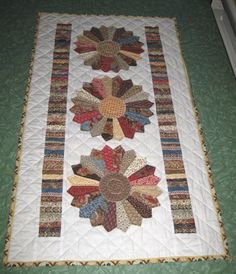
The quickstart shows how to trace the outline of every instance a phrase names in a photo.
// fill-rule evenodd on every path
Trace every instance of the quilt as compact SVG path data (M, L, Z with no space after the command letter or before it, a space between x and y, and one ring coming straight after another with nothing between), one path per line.
M4 265L9 266L77 265L108 265L188 261L216 259L228 259L227 243L212 181L209 163L200 128L180 47L175 19L169 18L92 15L77 15L41 13L39 17L29 85L26 94L19 144L4 255Z

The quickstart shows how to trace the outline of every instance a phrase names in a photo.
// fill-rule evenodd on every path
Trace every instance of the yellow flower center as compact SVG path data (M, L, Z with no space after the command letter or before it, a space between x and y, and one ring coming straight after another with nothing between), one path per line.
M108 96L102 100L99 106L99 111L104 117L111 118L117 118L121 116L125 113L126 109L125 103L124 100L121 99L113 96Z
M103 41L98 44L97 48L97 52L102 55L106 57L112 57L116 55L120 50L119 44L113 41L107 40L105 41Z

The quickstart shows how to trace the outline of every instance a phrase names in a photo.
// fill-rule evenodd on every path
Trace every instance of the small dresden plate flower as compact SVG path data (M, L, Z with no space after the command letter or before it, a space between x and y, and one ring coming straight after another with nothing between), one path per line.
M160 206L157 196L161 195L161 190L157 185L160 180L155 174L155 167L147 164L146 158L138 157L134 150L125 151L120 145L114 149L106 145L102 150L93 149L90 156L81 156L80 163L72 166L74 174L67 178L71 185L67 192L74 197L72 201L71 205L80 209L79 214L80 218L89 218L92 226L103 226L108 232L116 228L125 231L132 225L141 226L142 218L152 218L152 208Z
M99 27L101 28L92 27L90 31L84 31L82 35L77 37L77 41L75 43L76 46L75 51L80 54L80 56L84 58L84 64L90 66L95 70L101 69L105 72L112 71L117 72L121 70L128 70L130 66L135 66L137 65L136 61L141 59L140 55L144 50L142 49L143 43L139 41L139 37L134 35L132 31L127 31L123 28L116 28L112 26L108 27L104 26Z
M149 94L142 91L142 86L137 85L133 85L132 80L124 80L119 76L112 78L106 76L103 78L94 78L91 83L84 83L82 90L78 91L77 96L72 99L74 105L70 110L75 114L73 120L75 122L81 124L81 131L89 131L93 137L101 135L106 141L113 139L121 140L125 137L130 138L134 137L135 132L144 132L144 126L150 123L149 117L153 115L149 108L154 104L148 100Z

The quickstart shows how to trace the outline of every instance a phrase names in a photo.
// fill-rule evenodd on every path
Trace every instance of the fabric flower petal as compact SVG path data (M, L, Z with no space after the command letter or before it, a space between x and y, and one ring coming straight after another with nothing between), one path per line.
M120 171L123 175L127 169L134 160L136 158L136 154L134 150L130 150L125 152L121 162L120 169Z
M125 100L126 103L128 101L125 99L127 99L134 96L135 95L139 94L142 90L142 86L135 85L133 86L128 90L127 91L127 92L123 94L120 98L124 100Z
M140 100L142 101L138 101L127 103L126 104L127 107L140 108L140 107L145 108L150 108L153 104L153 103L147 100Z
M129 181L137 180L137 179L149 176L149 175L153 175L155 171L155 167L149 165L145 165L144 167L134 173L128 177Z
M129 196L127 199L127 200L136 210L143 218L151 218L152 216L152 211L150 207L149 207L145 204L138 200L132 196Z
M150 176L140 178L136 180L130 181L131 185L141 186L141 185L145 186L146 185L157 185L160 180L161 179L154 175L148 175Z
M105 215L105 211L100 208L98 208L93 214L90 218L90 222L93 227L96 226L103 225L104 223Z
M162 193L161 189L159 187L155 186L133 186L131 189L131 193L133 192L137 192L142 193L147 195L158 196Z
M125 61L121 56L117 55L114 57L117 64L119 68L119 69L128 70L129 68L129 66L127 62L125 62Z
M88 218L92 217L94 213L95 213L98 208L106 209L107 208L107 204L102 195L101 195L99 196L98 196L90 202L82 207L81 206L79 216L83 218Z
M96 111L92 111L92 112L83 113L79 114L76 114L73 119L73 121L78 123L82 123L86 121L92 120L93 118L97 118L101 117L101 116L100 112Z
M126 103L138 101L147 100L149 98L149 94L144 92L136 94L131 97L126 99L125 101Z
M114 139L118 140L122 140L125 136L120 125L118 120L115 118L113 118L113 135Z
M126 232L129 227L131 223L131 222L128 216L122 203L122 202L118 201L120 202L116 202L116 212L117 224L117 228L118 228L123 231Z
M104 127L107 121L107 118L103 117L102 119L95 124L93 126L91 130L90 130L92 138L93 137L98 136L102 134Z
M134 127L133 129L132 127L128 121L126 117L121 117L119 118L118 119L119 123L125 136L126 137L131 139L134 138L135 131Z
M99 191L99 187L97 186L73 186L69 188L67 192L71 195L75 197L86 194L89 194L90 193Z
M96 42L100 42L99 38L96 36L90 31L85 31L84 30L83 35L91 40Z
M135 112L145 117L149 117L153 115L153 112L146 108L134 108L128 107L130 108L126 108L126 111L131 112Z
M139 54L128 51L122 50L120 50L120 54L121 53L126 56L132 59L136 60L140 60L141 58Z
M92 179L80 176L74 175L68 177L68 181L69 181L71 185L76 186L99 186L99 181L97 180Z
M99 39L99 41L103 41L104 39L103 35L102 34L98 28L94 27L92 27L90 31L91 33Z
M101 66L101 56L98 54L95 55L85 60L84 63L85 65L92 66L92 67L94 70L98 70Z
M86 156L82 155L80 159L80 161L81 165L87 168L91 171L96 174L100 177L103 177L105 174L103 170L97 165L93 158L94 157L88 156Z
M91 171L86 167L81 165L82 164L78 164L76 165L72 165L72 169L75 175L76 175L92 179L100 181L101 177L100 177L96 174Z
M97 105L100 104L100 100L91 94L87 92L88 91L81 89L83 90L80 90L77 94L77 99L80 100L84 101L93 105Z
M105 212L104 223L103 225L104 227L108 232L112 230L117 226L116 213L116 203L114 202L109 202L108 205L108 209L106 213Z
M124 174L124 176L128 177L145 166L147 163L147 162L146 158L138 157L136 157L129 166L126 170Z
M122 201L122 203L123 205L127 215L131 223L138 226L141 226L142 222L142 217L134 207L126 200L124 201Z
M109 77L105 76L106 77L102 78L103 83L105 92L105 96L103 97L107 97L112 95L112 89L113 81L114 77L113 79Z
M145 204L150 208L152 208L160 206L160 204L157 198L150 195L149 196L141 193L135 192L133 192L132 195L134 198Z
M105 140L107 141L113 138L113 124L112 119L110 119L108 118L103 129L102 134L101 134L104 139Z

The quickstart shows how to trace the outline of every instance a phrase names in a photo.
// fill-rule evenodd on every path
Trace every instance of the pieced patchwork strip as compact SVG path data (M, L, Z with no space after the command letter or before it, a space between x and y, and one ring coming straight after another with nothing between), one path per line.
M180 142L177 128L175 115L169 83L164 55L159 31L159 27L151 27L147 26L145 29L148 51L152 77L158 122L160 130L161 143L168 189L171 205L175 233L196 233L195 223L193 215L187 179L186 177Z
M48 105L47 126L46 131L44 155L42 175L42 187L40 212L39 235L41 237L59 237L61 230L62 195L63 185L63 172L64 154L65 132L66 113L67 101L68 80L69 68L69 60L71 37L71 24L57 24L53 57L53 62L49 100Z

